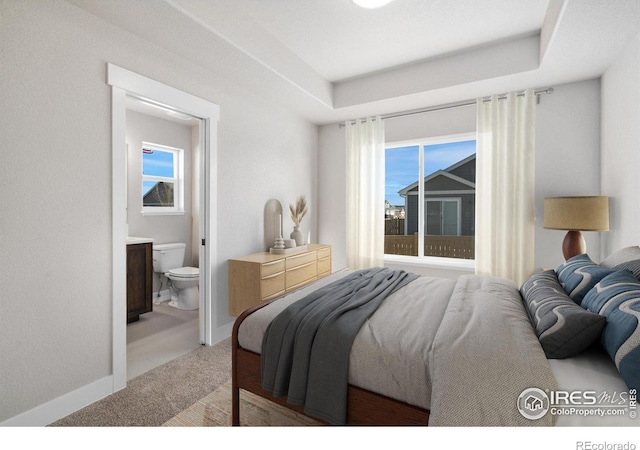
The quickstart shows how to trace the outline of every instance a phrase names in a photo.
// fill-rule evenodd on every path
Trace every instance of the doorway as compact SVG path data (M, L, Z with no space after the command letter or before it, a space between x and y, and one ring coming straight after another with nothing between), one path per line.
M217 123L219 116L219 107L207 101L109 63L107 67L107 83L111 86L112 98L112 282L113 308L112 314L113 334L113 392L126 387L127 376L126 365L126 248L127 228L126 205L126 172L127 168L126 139L126 123L127 97L135 98L181 114L186 114L200 120L198 141L201 147L199 203L200 209L199 240L200 296L199 331L201 344L212 345L215 339L220 339L220 332L212 327L216 322L216 310L212 303L212 292L215 292L216 279L212 264L216 259L216 183L211 179L216 173L217 155Z
M154 250L161 244L180 244L175 252L184 254L171 268L183 273L195 273L199 272L200 232L200 150L202 146L199 140L201 119L128 96L126 100L127 186L127 242L137 243L152 241ZM147 299L128 306L129 316L133 317L126 326L127 350L127 379L129 380L195 349L203 343L200 331L200 301L197 294L202 288L199 275L196 280L187 282L188 290L183 289L178 302L178 292L171 279L156 271L155 260L159 254L154 251L152 256L154 267L151 276L151 296L147 290ZM182 287L186 281L177 281Z

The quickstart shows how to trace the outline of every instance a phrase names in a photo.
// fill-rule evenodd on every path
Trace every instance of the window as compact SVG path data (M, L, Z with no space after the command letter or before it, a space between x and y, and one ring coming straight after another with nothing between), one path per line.
M183 199L183 150L165 146L143 142L142 151L142 182L143 214L184 214Z
M385 157L385 254L391 254L420 257L429 256L464 259L474 259L475 236L475 154L476 150L475 133L396 143L387 143Z

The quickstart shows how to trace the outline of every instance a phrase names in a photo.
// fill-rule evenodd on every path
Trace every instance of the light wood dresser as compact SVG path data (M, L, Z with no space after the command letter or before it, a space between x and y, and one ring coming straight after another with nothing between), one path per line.
M229 315L236 317L243 311L248 308L296 289L318 279L331 274L331 246L321 244L308 244L304 249L281 255L264 252L229 260L228 276L229 288Z

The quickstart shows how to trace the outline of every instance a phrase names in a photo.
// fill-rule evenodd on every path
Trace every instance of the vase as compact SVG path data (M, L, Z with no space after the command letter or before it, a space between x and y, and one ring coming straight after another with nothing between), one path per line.
M296 242L296 246L300 246L304 244L303 234L302 233L299 228L299 226L295 226L292 228L294 228L291 234L290 233L290 238L295 240Z

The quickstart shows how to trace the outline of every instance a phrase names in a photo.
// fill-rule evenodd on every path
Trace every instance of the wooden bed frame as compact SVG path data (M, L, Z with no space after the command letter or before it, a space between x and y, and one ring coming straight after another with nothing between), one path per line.
M347 400L347 425L428 425L429 411L349 384ZM247 316L277 299L273 299L248 309L240 314L234 324L232 334L232 426L240 426L240 388L245 390L304 415L303 407L294 405L288 404L285 397L276 398L261 387L261 370L260 355L242 348L238 342L238 334L239 326Z

